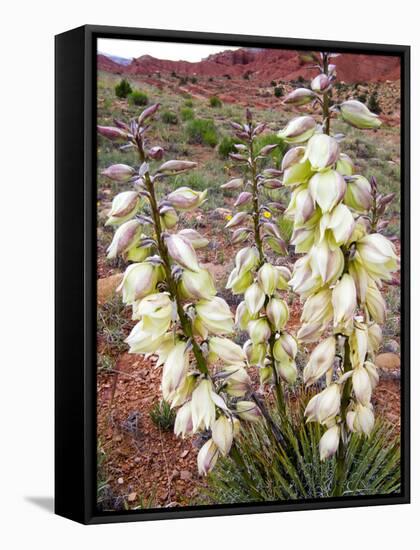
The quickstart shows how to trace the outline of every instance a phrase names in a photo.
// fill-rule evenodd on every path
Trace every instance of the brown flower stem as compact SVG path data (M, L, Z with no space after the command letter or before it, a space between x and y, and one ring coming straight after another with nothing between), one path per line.
M193 334L192 324L185 312L183 306L178 290L177 285L172 275L171 268L171 262L167 248L163 238L163 233L155 191L154 186L148 170L144 175L144 179L148 193L148 198L150 204L156 239L157 248L162 261L163 268L165 272L166 280L170 294L175 301L178 315L185 336L191 340L192 346L192 350L196 359L197 367L203 374L208 374L208 370L206 361L200 347L196 341ZM137 145L140 159L142 163L145 162L146 158L141 140L137 140Z
M341 415L342 436L340 440L336 464L333 496L342 496L344 489L344 485L346 474L346 460L347 440L346 417L347 408L350 402L351 390L351 381L349 378L344 385L341 403L340 417ZM344 346L343 369L344 374L350 371L352 367L350 357L350 347L348 338L346 338Z
M259 193L258 189L257 170L257 165L253 145L253 138L251 137L249 141L249 152L251 168L252 198L253 210L252 215L254 226L254 237L259 256L259 268L266 262L261 235L260 212ZM273 350L275 341L274 333L275 333L273 326L267 318L271 331L271 335L269 343L269 352L273 371L274 383L276 397L278 410L281 417L285 417L285 403L282 385L275 367L275 362Z

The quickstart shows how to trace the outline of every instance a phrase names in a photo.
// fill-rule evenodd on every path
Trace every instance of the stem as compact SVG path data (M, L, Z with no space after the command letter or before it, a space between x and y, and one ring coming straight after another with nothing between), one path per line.
M184 334L191 340L192 348L197 364L197 368L204 374L208 374L207 364L200 347L194 337L191 321L186 314L183 307L182 301L179 295L177 286L172 276L170 259L166 245L163 238L163 234L159 212L156 196L153 183L148 170L144 175L154 226L158 252L162 260L168 287L171 296L175 301L178 315ZM145 162L145 155L141 141L137 139L137 145L140 159L142 163Z
M340 440L337 458L333 496L342 496L344 488L346 469L346 446L347 448L346 412L350 401L351 389L351 381L349 378L345 383L341 403L341 412L340 410L342 429L345 435L345 440L340 436ZM345 373L351 370L350 351L350 347L348 338L346 338L344 346L343 371Z
M328 135L330 134L330 113L329 109L330 105L329 97L329 93L328 91L323 94L323 115L324 129L324 133ZM323 70L324 74L328 75L328 56L325 54L323 54Z
M257 175L257 168L253 146L253 138L251 137L249 141L249 151L251 163L251 173L253 204L253 211L252 215L254 226L254 234L255 242L259 255L259 266L262 266L265 262L265 258L261 236L260 217L260 210L258 186ZM278 410L281 417L284 417L286 412L285 407L285 403L282 386L276 370L273 350L275 341L275 331L269 320L266 321L270 324L271 335L269 343L269 350L273 373L275 390Z

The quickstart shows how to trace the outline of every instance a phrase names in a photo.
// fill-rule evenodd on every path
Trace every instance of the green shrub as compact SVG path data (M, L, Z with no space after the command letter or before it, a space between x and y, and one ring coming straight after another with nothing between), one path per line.
M220 142L219 146L218 147L218 151L219 155L223 158L228 158L229 154L235 152L236 152L236 150L234 146L235 143L239 143L239 139L235 139L229 136L224 136Z
M193 102L191 98L185 100L184 105L186 107L192 108L193 106Z
M194 76L190 78L190 80L192 84L196 84L198 80L197 77Z
M127 79L122 79L115 87L115 94L117 97L122 99L127 98L128 95L132 93L132 89L130 84Z
M367 105L367 106L369 110L376 114L380 114L381 110L378 99L378 95L377 91L373 91L369 98Z
M148 101L148 95L143 92L136 90L135 90L129 94L128 99L129 103L132 105L139 106L143 106L147 105Z
M207 145L211 147L216 147L218 140L217 131L213 121L208 119L193 119L188 122L186 126L186 132L188 144L189 143Z
M275 97L279 97L283 96L284 91L282 86L276 86L274 89L274 93Z
M211 96L209 99L209 103L210 107L214 108L218 108L222 106L222 102L219 97L215 96Z
M307 399L302 399L296 415L290 425L282 424L275 412L271 411L271 415L282 434L284 442L279 443L264 422L248 426L241 431L241 435L236 441L237 455L231 453L229 457L219 459L215 469L207 478L208 488L203 499L206 503L230 503L286 500L329 497L333 495L336 463L335 458L320 462L318 444L324 430L316 423L306 423L303 411ZM391 494L400 491L400 452L398 439L393 435L391 426L383 420L378 420L369 439L357 434L351 435L347 452L344 489L344 496Z
M194 117L194 113L193 109L188 107L185 107L180 109L180 115L182 120L185 121L192 120Z
M153 423L157 426L163 429L168 431L172 429L174 425L175 419L175 412L167 401L163 400L154 405L150 412L150 417Z
M178 123L178 119L176 113L169 111L163 111L161 115L161 120L166 124L170 124L175 125Z
M272 87L276 87L277 86L277 82L273 80L272 80L270 84Z

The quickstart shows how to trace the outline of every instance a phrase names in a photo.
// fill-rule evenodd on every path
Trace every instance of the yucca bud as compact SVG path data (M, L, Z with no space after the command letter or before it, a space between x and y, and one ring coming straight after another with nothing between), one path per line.
M278 298L271 297L269 301L266 308L266 313L269 320L271 324L275 331L279 331L283 329L287 322L289 317L289 311L287 305L285 301Z
M373 233L364 237L357 242L357 251L365 269L372 278L377 279L390 280L392 272L398 268L397 257L394 245L387 238L382 235L377 233Z
M123 223L135 216L140 206L141 199L135 191L126 191L116 195L113 200L111 210L109 214L109 217L105 225L115 225Z
M131 264L127 267L122 281L117 290L123 292L123 302L129 305L151 293L155 288L158 281L158 269L149 262Z
M223 189L238 189L242 187L244 182L242 178L235 178L231 180L230 180L226 183L221 185L220 187Z
M216 337L212 337L209 341L209 351L218 357L224 362L229 365L243 365L247 358L245 353L241 347L237 344L230 340L226 338Z
M265 342L260 344L253 344L251 340L248 340L244 345L244 350L247 356L248 362L251 365L256 365L261 366L264 362L267 352L267 345Z
M305 88L298 88L287 95L283 102L285 104L289 104L293 105L298 106L304 105L311 102L316 96L316 94L310 90Z
M135 174L134 168L124 164L116 164L108 167L108 168L101 172L101 174L109 178L114 181L121 182L125 182L132 178Z
M336 169L341 175L346 176L352 176L354 172L354 165L352 160L348 155L344 153L340 153L339 157L336 164Z
M369 377L370 383L373 392L379 381L379 376L377 368L375 364L369 361L365 361L364 367Z
M297 343L294 337L287 333L283 333L275 342L273 349L273 354L276 361L280 363L287 363L295 359L297 352Z
M273 369L271 366L267 366L259 369L259 374L260 384L262 385L273 382Z
M313 324L319 324L326 327L333 317L333 309L331 301L332 295L332 291L328 288L320 291L308 297L303 307L301 319L304 323Z
M366 301L366 294L370 278L366 270L358 259L354 258L349 261L348 271L354 281L356 286L357 296L359 301L361 305L364 305Z
M140 353L144 354L149 353L156 353L165 340L165 335L150 332L145 330L143 320L134 326L129 335L124 341L129 345L129 353ZM174 348L172 344L171 349Z
M226 456L229 452L233 442L233 433L234 433L232 421L222 414L214 423L212 426L212 438L217 447L222 455Z
M236 404L236 411L239 417L243 420L253 422L258 421L262 418L262 414L260 410L254 402L250 401L238 401Z
M138 124L141 125L148 118L153 117L153 116L159 108L161 104L157 103L156 103L144 109L140 115L138 119Z
M248 192L241 192L238 197L234 204L235 208L236 207L242 206L251 202L252 198L252 193Z
M238 252L235 259L235 265L237 270L237 274L240 275L246 272L250 271L258 264L259 260L258 250L254 247L245 247Z
M276 369L282 380L289 384L294 384L297 379L297 369L295 361L287 361L289 362L276 363Z
M181 160L169 160L160 166L158 170L159 174L169 175L187 171L192 169L196 167L198 163L189 161Z
M304 384L311 385L333 368L334 364L336 349L336 343L335 338L332 336L322 341L315 347L310 356L308 362L303 371Z
M213 279L208 271L204 269L199 269L196 273L189 270L183 270L182 276L179 287L182 298L187 299L204 299L208 300L216 295L216 289L214 285Z
M269 154L275 150L278 146L278 144L276 143L274 144L269 144L261 148L258 153L258 156L262 156L263 157Z
M309 402L304 412L308 422L315 421L319 422L321 424L325 424L331 421L334 417L338 415L340 411L341 397L340 386L334 382L328 386L321 392L313 397Z
M276 289L277 277L277 272L275 268L269 263L264 263L258 272L257 277L259 285L263 291L267 296L273 295Z
M370 403L372 391L372 388L369 375L366 369L362 366L358 366L357 368L353 369L352 380L353 390L356 398L358 402L365 406L366 406Z
M295 222L295 226L306 224L312 217L315 211L315 205L311 193L307 187L302 185L298 187L295 191L293 191L290 203L285 213L286 218L292 216Z
M323 215L320 221L320 238L323 239L327 229L331 231L336 245L340 246L347 243L352 236L355 226L355 222L352 213L346 205L340 203L333 209L331 213L327 213Z
M246 271L241 274L243 275L239 275L236 267L230 274L226 286L226 288L231 290L234 295L243 294L253 282L253 275L250 271Z
M208 300L200 300L195 307L197 316L207 330L216 335L231 333L233 329L233 316L227 303L220 297L215 296Z
M338 142L333 138L325 134L315 134L308 142L304 159L308 159L311 165L312 171L322 171L333 166L337 161L339 157L339 149Z
M178 222L178 216L174 208L165 206L166 207L161 207L159 211L160 215L160 219L163 227L165 229L170 229L174 227Z
M195 191L187 187L180 187L168 195L167 199L172 206L178 210L183 211L188 211L193 210L199 206L205 201L207 194L207 189L201 192Z
M268 246L275 252L280 255L284 255L287 254L287 246L285 242L282 238L274 237L269 236L265 238L265 241Z
M214 422L216 409L213 397L213 389L211 381L207 379L202 379L192 394L192 409L193 431L195 432L202 429L209 429Z
M285 266L275 266L275 268L277 272L277 289L280 290L287 290L289 287L289 282L291 278L291 273L289 269Z
M314 134L316 127L316 121L312 117L308 116L303 116L294 118L288 123L284 129L278 132L278 137L282 138L287 143L302 143L306 141Z
M342 273L344 266L344 258L343 253L340 248L335 248L331 250L325 239L318 244L312 247L310 255L310 263L312 270L311 275L315 275L319 276L324 284L328 282L331 283L337 280ZM311 287L305 286L304 289L309 291Z
M142 226L138 220L131 220L124 223L116 230L111 243L107 250L107 259L113 259L124 252L136 245L140 242Z
M303 146L295 146L297 147L290 148L285 154L282 160L281 170L283 172L295 165L300 163L305 155L306 148ZM280 175L282 174L277 174Z
M371 280L368 285L366 295L366 305L370 315L373 320L380 324L384 324L386 317L386 304L384 299L382 295L375 282Z
M137 262L142 262L151 255L151 248L143 246L134 246L126 251L125 256L126 260L129 261L139 263Z
M368 352L372 355L376 354L382 342L382 328L376 323L374 323L369 326L367 330L368 334Z
M365 406L361 404L357 404L355 411L350 411L347 413L346 420L348 426L351 431L356 432L362 433L369 437L373 429L375 420L371 405Z
M167 401L170 401L174 393L184 380L189 366L189 355L186 351L187 343L183 341L178 341L170 352L164 364L162 376L162 394Z
M192 245L194 249L199 249L207 246L209 243L208 239L201 236L196 230L188 228L189 229L184 229L178 232L178 235L183 238Z
M197 461L198 471L200 475L206 476L214 467L217 461L219 453L218 448L214 442L213 439L209 439L201 448L197 456Z
M99 134L108 139L115 141L127 141L131 135L127 132L120 128L114 127L101 126L97 126L97 130Z
M357 301L356 287L352 277L348 274L344 274L332 291L332 303L334 311L334 327L345 333L351 330L352 322L356 311Z
M309 182L309 189L314 200L320 207L323 213L331 211L343 198L346 190L346 184L342 175L334 170L329 170L325 172L319 172L312 176Z
M246 220L249 215L247 212L239 212L229 219L229 220L225 227L226 228L230 228L235 227L242 224L243 221Z
M333 456L337 452L339 444L340 438L340 430L339 426L335 424L335 425L326 430L326 431L321 438L319 444L320 459L323 461Z
M153 146L155 147L150 148L148 152L148 155L151 159L156 160L160 160L162 159L164 154L164 150L162 147L158 146Z
M251 386L251 380L244 368L236 365L224 367L223 374L225 377L225 382L226 390L228 394L234 397L243 397L249 390Z
M170 235L164 240L167 247L169 254L174 261L183 267L194 272L198 272L200 269L195 251L192 245L181 236L179 235Z
M297 338L299 342L304 343L309 343L318 341L322 335L326 327L320 323L303 323L299 329L297 333Z
M256 314L262 309L265 300L265 296L264 292L258 283L253 283L245 292L244 297L248 310L252 316Z
M301 184L308 182L314 173L314 172L308 159L294 164L284 170L283 178L282 182L284 186L289 186Z
M319 93L326 93L331 87L331 82L327 75L326 75L322 73L318 75L311 81L311 87L314 92Z
M244 301L242 301L238 306L236 310L235 319L235 325L241 330L245 330L247 327L249 322L252 318L250 314Z
M192 393L196 387L197 377L196 373L191 373L186 376L181 384L177 389L172 399L171 408L179 407L191 399ZM159 361L161 358L162 352L162 347L168 347L171 343L173 346L173 334L167 335L168 341L165 346L160 345L158 351L155 353L159 353ZM166 360L167 356L169 352L162 359L163 364ZM192 429L192 415L190 419L191 425L191 431ZM163 354L163 356L166 352L166 348ZM159 366L158 362L155 366Z
M133 304L133 314L132 319L143 319L143 326L144 330L160 335L165 333L168 330L173 317L174 305L168 294L164 292L160 292L149 295L139 301Z
M370 183L364 176L353 176L348 180L344 200L345 204L350 207L359 212L363 212L369 210L372 205L372 195Z
M339 105L340 112L343 120L352 126L361 129L375 129L380 128L381 122L377 115L373 113L362 103L356 100L348 100Z
M176 436L180 436L183 438L193 433L192 411L191 408L191 401L187 401L183 406L179 408L176 415L174 428L174 432Z
M262 318L255 320L251 320L248 325L248 330L251 340L254 345L257 345L268 341L271 335L271 330L268 322L266 318Z
M364 364L366 356L368 349L368 334L366 326L360 325L362 326L355 326L353 331L349 338L350 354L351 362L354 369Z
M247 228L238 228L233 232L231 240L232 244L237 244L245 241L248 237L251 232L251 230Z

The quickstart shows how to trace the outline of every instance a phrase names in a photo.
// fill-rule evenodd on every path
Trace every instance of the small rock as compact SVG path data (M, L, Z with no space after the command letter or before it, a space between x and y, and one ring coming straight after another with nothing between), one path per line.
M392 353L382 353L377 355L375 359L375 363L378 368L387 371L395 371L400 369L400 358L398 354Z
M118 273L108 277L97 280L97 300L99 305L102 305L110 300L114 294L122 279L123 275L124 274Z
M127 498L128 502L132 502L136 501L137 497L137 493L135 492L133 492L129 494Z
M186 470L182 470L180 473L180 479L186 481L190 480L192 477L192 473Z
M210 219L226 220L226 217L232 214L230 210L225 208L216 208L210 215Z
M189 449L185 449L185 450L181 452L180 456L181 458L185 458L189 453Z
M388 340L384 346L383 345L384 352L389 352L394 354L398 354L400 350L400 346L397 341L393 340Z
M120 485L124 484L124 479L121 477L117 479L117 483Z

